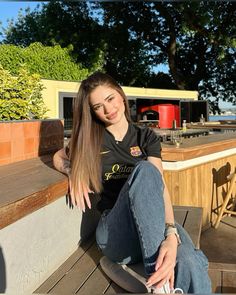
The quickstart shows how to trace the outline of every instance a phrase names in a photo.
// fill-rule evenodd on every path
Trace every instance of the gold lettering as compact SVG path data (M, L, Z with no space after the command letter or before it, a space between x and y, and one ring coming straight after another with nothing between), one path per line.
M106 172L104 176L104 180L107 181L110 179L116 179L127 178L128 176L132 171L134 167L130 166L115 164L112 167L111 172Z
M114 173L119 172L120 166L117 164L116 164L112 166L112 172Z

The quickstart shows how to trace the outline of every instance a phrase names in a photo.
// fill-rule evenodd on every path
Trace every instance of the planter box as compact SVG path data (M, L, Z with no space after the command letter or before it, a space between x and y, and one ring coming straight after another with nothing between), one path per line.
M64 133L63 121L56 119L48 119L46 120L30 120L14 121L0 122L0 166L24 160L42 156L44 155L53 153L63 147Z

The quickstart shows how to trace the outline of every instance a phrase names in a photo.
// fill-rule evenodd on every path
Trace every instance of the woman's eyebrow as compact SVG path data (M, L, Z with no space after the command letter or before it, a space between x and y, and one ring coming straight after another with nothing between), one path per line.
M104 99L105 101L110 98L110 97L114 95L113 93L111 94L110 94Z
M105 96L104 101L108 100L110 97L114 95L114 93L111 93L113 94L109 94L106 98ZM100 103L96 103L91 106L94 107L101 105L103 103L98 102Z
M100 103L97 103L90 106L94 107L99 106L103 104Z

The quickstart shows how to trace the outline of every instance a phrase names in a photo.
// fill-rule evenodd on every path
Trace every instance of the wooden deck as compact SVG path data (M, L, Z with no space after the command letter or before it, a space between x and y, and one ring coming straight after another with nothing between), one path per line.
M110 280L102 271L99 264L99 261L103 254L98 249L93 237L91 239L82 244L48 279L34 292L40 294L45 293L64 294L95 295L108 294L127 293ZM176 221L182 225L189 233L196 247L199 247L199 243L201 228L202 208L185 207L177 206L174 209L175 217Z
M209 274L212 281L213 293L232 293L236 294L236 216L227 216L222 219L218 228L210 228L202 233L201 238L201 248L209 259Z

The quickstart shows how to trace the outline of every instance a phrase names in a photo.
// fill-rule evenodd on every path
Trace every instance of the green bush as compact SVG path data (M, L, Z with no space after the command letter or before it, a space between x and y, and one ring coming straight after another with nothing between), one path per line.
M16 75L23 63L31 74L35 73L39 74L42 78L49 79L61 80L74 81L81 81L89 75L89 70L82 68L81 64L76 64L70 54L73 49L71 45L69 48L62 48L58 45L50 47L51 46L44 46L40 43L36 42L25 48L13 45L0 45L0 62L5 69L9 70L12 74ZM95 65L98 67L100 65Z
M10 100L0 99L0 120L3 121L29 119L30 119L29 114L29 105L27 101L22 99L12 99Z
M37 74L31 74L26 70L24 66L20 68L17 76L11 75L9 71L4 69L0 63L0 121L11 120L36 119L43 119L47 117L45 115L48 110L45 105L42 96L43 85L40 81L40 76Z

